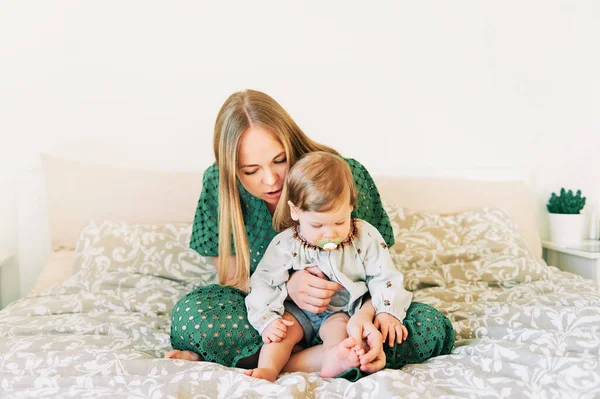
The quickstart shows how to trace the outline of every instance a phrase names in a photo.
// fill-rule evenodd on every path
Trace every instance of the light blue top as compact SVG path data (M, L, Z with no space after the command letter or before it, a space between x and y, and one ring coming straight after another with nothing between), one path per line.
M284 302L288 295L285 283L289 280L289 269L301 270L308 266L318 266L329 279L338 283L344 287L336 292L327 308L329 312L344 311L352 315L361 307L363 295L369 291L376 314L384 312L389 313L402 321L412 300L412 294L404 289L403 276L394 264L385 241L379 231L365 220L353 219L349 236L336 249L329 251L310 244L300 235L298 226L287 229L274 237L251 277L251 291L246 298L249 321L260 334L273 321L282 316L284 312Z

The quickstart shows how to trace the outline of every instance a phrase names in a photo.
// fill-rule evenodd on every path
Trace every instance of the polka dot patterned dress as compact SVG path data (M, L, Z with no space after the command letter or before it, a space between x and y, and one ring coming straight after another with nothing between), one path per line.
M200 355L204 360L230 366L236 366L239 360L257 353L262 345L262 340L259 333L248 323L244 299L245 295L242 291L229 287L210 285L189 293L180 300L174 308L172 314L171 340L173 348L192 351Z

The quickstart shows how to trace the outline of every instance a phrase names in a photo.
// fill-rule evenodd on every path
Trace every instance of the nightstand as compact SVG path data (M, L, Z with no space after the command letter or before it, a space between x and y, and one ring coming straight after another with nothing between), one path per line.
M3 287L6 288L9 283L5 281L2 281L2 275L5 274L2 269L6 266L10 265L12 261L14 256L13 252L0 248L0 310L8 303L5 303L5 299L3 293Z
M543 257L547 264L551 266L555 266L564 271L571 272L586 278L591 279L600 287L600 241L596 240L583 240L579 246L567 247L557 245L550 241L542 241L543 253Z

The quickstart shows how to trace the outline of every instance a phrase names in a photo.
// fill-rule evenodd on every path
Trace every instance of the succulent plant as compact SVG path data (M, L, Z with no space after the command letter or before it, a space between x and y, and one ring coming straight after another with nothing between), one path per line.
M552 193L547 205L547 212L561 214L579 214L584 207L585 206L586 198L581 196L581 190L578 190L574 196L572 189L567 191L562 187L559 195Z

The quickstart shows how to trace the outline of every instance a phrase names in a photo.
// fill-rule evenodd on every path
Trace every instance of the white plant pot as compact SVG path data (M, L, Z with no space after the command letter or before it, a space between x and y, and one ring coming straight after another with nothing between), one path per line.
M558 245L565 246L576 245L580 243L582 239L583 227L583 218L581 214L559 214L549 213L550 229L551 238L552 242Z

